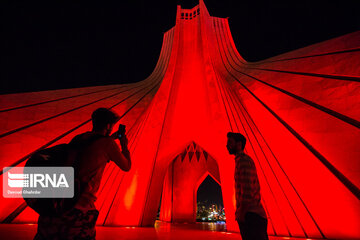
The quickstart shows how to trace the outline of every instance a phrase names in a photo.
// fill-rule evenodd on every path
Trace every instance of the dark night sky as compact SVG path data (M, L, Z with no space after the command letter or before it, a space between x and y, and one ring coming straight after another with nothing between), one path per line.
M213 204L217 204L223 206L223 201L222 196L221 187L212 177L208 176L207 176L200 186L199 186L197 194L197 202L203 202L207 201L209 205Z
M163 33L175 25L176 5L180 3L184 8L191 8L198 3L193 0L173 1L169 0L153 1L144 0L100 1L94 3L90 1L58 1L53 0L44 2L32 1L1 1L0 6L1 32L1 49L0 93L9 93L123 83L140 81L147 77L155 66L160 51ZM235 43L241 55L248 61L256 61L349 33L360 29L359 1L329 0L278 1L274 0L204 0L211 15L221 17L228 17Z

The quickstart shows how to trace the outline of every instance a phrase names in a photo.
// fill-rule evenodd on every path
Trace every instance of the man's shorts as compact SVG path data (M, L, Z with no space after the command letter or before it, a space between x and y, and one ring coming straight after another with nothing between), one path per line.
M75 239L91 240L95 239L96 232L95 227L96 222L99 212L95 209L86 211L82 211L75 208L63 215L58 217L44 216L39 216L38 223L38 228L37 233L34 240L52 239L50 240L66 239L77 240Z

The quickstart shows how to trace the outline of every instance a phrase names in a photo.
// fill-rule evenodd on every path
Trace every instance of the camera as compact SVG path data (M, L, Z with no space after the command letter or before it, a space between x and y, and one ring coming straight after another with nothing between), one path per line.
M122 124L120 124L117 132L118 133L118 137L121 138L125 135L125 133L126 129L125 131L126 126Z

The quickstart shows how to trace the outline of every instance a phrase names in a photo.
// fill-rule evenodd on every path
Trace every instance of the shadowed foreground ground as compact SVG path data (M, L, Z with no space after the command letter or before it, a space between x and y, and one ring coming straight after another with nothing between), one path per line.
M226 232L226 228L224 224L207 223L187 224L170 224L157 221L154 228L126 227L97 227L97 240L108 239L141 240L143 239L156 240L165 240L172 239L176 240L185 239L207 239L205 240L222 239L232 240L235 239L240 240L241 238L239 233ZM24 239L32 239L36 232L37 224L0 224L0 233L1 239L10 240L14 239L19 240ZM271 240L286 239L292 239L296 240L296 238L280 237L270 237Z

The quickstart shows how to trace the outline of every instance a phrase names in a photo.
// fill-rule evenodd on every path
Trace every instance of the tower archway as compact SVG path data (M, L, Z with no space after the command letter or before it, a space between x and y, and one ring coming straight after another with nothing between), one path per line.
M198 187L196 189L196 195L197 211L196 222L220 222L225 223L225 216L221 185L221 183L214 178L210 173L205 173L198 183Z
M181 153L177 156L175 158L169 166L165 175L161 200L160 215L159 219L162 221L176 223L196 223L197 203L197 190L206 177L210 175L216 182L220 185L220 177L218 165L215 159L211 156L199 146L193 142Z

